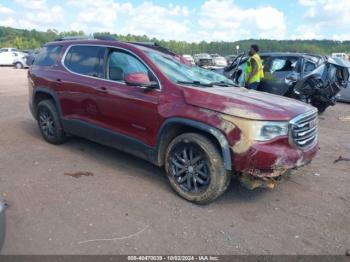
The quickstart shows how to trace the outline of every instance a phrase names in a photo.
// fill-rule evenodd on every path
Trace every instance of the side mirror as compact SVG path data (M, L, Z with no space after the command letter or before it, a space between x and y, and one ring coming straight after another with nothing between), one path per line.
M156 82L151 82L147 74L143 73L128 73L124 78L125 81L127 85L132 86L138 86L146 88L155 88L158 86Z

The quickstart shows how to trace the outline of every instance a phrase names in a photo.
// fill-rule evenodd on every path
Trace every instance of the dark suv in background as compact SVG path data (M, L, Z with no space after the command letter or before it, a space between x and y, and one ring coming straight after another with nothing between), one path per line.
M181 62L175 54L159 47L142 43L128 43L115 40L70 40L57 41L46 44L36 58L28 73L30 107L45 140L54 144L60 144L66 141L68 135L80 136L127 152L149 161L158 166L164 166L172 188L185 199L200 204L212 201L227 190L232 174L250 188L262 186L272 188L283 174L290 169L300 167L310 162L318 150L318 129L317 110L309 105L285 98L248 90L235 86L232 81L221 75L198 67L191 67Z
M257 89L261 91L288 97L296 99L310 104L316 107L320 113L324 112L326 108L336 103L338 93L349 85L349 71L350 63L338 58L309 54L272 52L268 53L261 53L260 56L263 61L264 71L264 76ZM237 84L244 86L244 72L248 58L247 54L241 54L228 66L224 69L215 70L219 73L223 74L234 81Z

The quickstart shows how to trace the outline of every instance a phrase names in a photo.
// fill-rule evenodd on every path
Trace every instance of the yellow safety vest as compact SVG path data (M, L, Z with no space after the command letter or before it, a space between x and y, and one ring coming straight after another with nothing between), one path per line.
M258 70L254 76L253 76L248 84L254 83L256 82L260 82L260 81L264 76L262 60L258 54L256 54L254 55L248 59L247 64L245 71L245 79L246 83L251 72L252 72L251 59L254 59L257 64L258 68Z

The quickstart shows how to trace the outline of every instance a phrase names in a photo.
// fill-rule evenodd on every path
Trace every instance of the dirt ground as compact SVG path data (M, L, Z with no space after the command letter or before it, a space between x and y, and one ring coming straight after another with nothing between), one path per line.
M0 73L0 195L11 204L7 212L7 235L2 254L344 254L350 247L350 161L332 162L340 156L350 158L350 122L346 117L350 117L350 104L337 104L320 117L320 152L311 164L295 172L292 177L273 190L262 189L251 191L242 188L237 182L233 182L226 193L212 204L205 206L197 206L183 200L174 193L169 186L162 170L144 161L115 150L81 139L75 138L60 146L50 145L43 140L28 108L26 71L1 67Z

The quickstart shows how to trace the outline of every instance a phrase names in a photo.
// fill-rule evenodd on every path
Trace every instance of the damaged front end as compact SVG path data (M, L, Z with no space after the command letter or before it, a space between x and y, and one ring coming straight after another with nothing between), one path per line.
M350 67L349 63L340 59L332 58L326 57L328 58L324 58L324 63L319 66L315 70L303 77L294 84L294 92L293 96L299 100L306 102L311 104L318 109L319 113L324 112L327 107L335 104L337 99L336 98L337 95L342 89L347 87L349 80L349 74L348 67Z
M299 168L310 163L318 150L318 118L316 108L305 113L295 117L286 123L274 121L260 121L245 119L229 116L224 116L225 120L233 124L238 128L240 133L239 138L231 147L233 158L234 168L236 176L244 187L250 189L254 189L260 187L272 189L285 177L289 174L291 170Z

